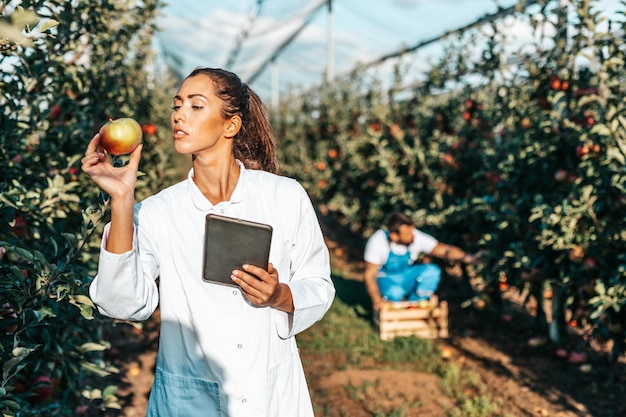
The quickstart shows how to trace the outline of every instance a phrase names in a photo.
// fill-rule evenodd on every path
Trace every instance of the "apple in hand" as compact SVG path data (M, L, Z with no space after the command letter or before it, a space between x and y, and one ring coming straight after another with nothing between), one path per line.
M129 154L137 148L142 143L142 129L138 122L131 118L120 118L108 122L102 126L99 132L100 136L100 144L109 154L117 156Z

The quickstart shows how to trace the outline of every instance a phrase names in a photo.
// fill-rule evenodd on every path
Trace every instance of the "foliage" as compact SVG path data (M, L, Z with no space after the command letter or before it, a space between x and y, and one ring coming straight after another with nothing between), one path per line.
M623 21L607 22L598 1L578 0L565 10L546 2L518 17L537 29L531 46L507 53L505 32L493 24L484 43L475 42L475 34L466 33L449 41L439 62L434 63L422 82L408 92L402 80L407 70L400 63L389 86L359 71L327 88L287 99L272 113L280 142L283 172L301 180L323 213L362 240L379 227L390 210L401 210L410 213L418 226L445 242L459 245L470 251L485 250L484 262L471 280L482 298L498 309L502 289L515 288L541 303L544 294L554 294L551 328L541 307L537 311L537 332L548 332L553 343L560 343L568 324L588 341L593 337L614 342L613 361L623 352L626 323L626 223L626 149L624 71L626 47ZM471 53L473 44L484 45L482 51Z
M139 181L138 196L154 191L172 179L173 173L163 169L168 153L159 147L155 116L162 117L163 111L150 108L153 101L165 102L152 88L163 81L148 70L152 61L151 36L155 29L152 22L161 4L158 0L135 2L110 1L106 2L45 0L0 2L0 92L0 312L0 355L3 369L0 378L0 411L6 416L87 415L91 409L119 408L114 386L106 386L109 380L102 377L117 371L103 356L110 345L101 334L110 321L96 314L87 290L96 269L101 221L106 214L106 199L88 179L80 174L80 160L90 139L109 118L133 117L144 126L144 148L142 164L149 168Z

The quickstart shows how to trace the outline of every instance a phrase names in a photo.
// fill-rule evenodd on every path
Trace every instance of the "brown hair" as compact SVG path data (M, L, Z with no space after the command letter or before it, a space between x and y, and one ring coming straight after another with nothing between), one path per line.
M237 114L242 120L242 125L237 135L233 138L234 142L233 150L235 158L239 159L246 168L264 170L275 174L279 172L279 167L277 159L273 131L264 105L258 95L234 73L221 69L200 67L194 70L186 78L190 78L199 75L208 75L214 84L216 95L223 101L222 114L225 120Z
M414 226L414 222L410 217L403 213L399 212L394 212L389 215L386 221L386 227L390 233L398 233L401 225L407 225Z

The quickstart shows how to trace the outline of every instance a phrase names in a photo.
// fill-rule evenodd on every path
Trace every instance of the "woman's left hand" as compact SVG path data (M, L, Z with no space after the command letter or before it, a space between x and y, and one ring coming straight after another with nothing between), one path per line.
M269 306L287 312L294 312L294 306L291 291L288 285L279 282L278 277L278 272L274 267L272 263L269 263L267 271L262 268L247 264L242 266L243 270L234 270L231 275L231 278L241 289L246 298L256 305L261 306Z

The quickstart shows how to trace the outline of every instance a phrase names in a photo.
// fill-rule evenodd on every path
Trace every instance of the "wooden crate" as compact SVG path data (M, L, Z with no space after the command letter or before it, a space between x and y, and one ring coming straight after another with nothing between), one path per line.
M431 339L448 337L448 305L447 301L439 301L438 297L434 296L428 301L420 301L384 302L380 310L374 312L373 322L382 340L391 340L397 336L413 336Z

